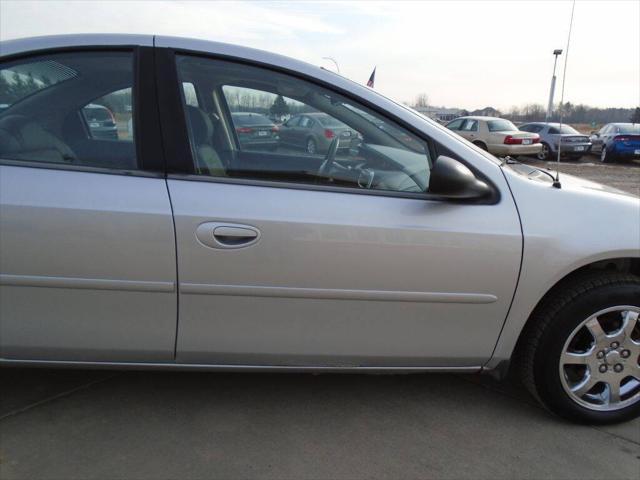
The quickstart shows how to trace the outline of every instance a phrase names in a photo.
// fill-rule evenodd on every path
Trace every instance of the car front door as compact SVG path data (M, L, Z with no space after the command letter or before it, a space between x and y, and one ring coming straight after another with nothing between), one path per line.
M175 82L162 82L162 89L179 103L178 80L209 86L219 93L228 82L265 90L257 99L235 100L214 94L203 115L217 114L226 122L224 111L244 107L235 104L216 112L217 106L236 101L268 107L279 94L286 94L294 100L289 107L307 107L329 114L363 135L359 151L335 156L329 163L322 157L236 150L225 159L227 170L223 175L204 176L195 172L189 146L209 142L209 148L223 152L230 147L203 135L204 129L184 131L187 122L172 125L176 167L181 161L184 172L169 176L168 183L175 218L180 284L177 362L227 365L365 367L478 367L490 357L511 300L518 275L522 241L518 217L510 196L504 195L499 202L471 204L449 203L430 198L425 192L437 147L373 110L325 88L264 67L178 54ZM169 105L162 121L174 122ZM391 128L379 128L385 121Z
M163 160L153 119L146 114L157 107L151 89L134 85L134 64L153 76L151 47L134 50L69 51L0 62L0 97L10 99L11 105L0 114L0 357L4 360L54 361L165 362L173 360L177 309L175 250L171 208L161 165L151 163ZM117 126L111 139L96 138L82 111L88 103L110 111ZM154 85L154 78L138 77L147 87ZM139 135L133 139L128 128L130 120Z

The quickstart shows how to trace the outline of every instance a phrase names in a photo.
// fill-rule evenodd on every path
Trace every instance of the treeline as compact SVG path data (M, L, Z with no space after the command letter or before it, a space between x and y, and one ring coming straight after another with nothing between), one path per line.
M18 100L27 96L39 90L48 86L52 83L46 76L40 80L36 80L32 74L22 75L15 72L11 75L4 75L0 73L0 104L6 104L10 105Z
M563 121L567 123L582 124L593 123L598 124L602 124L614 122L630 122L635 116L635 109L631 108L599 108L581 104L575 105L566 101L562 113ZM521 107L514 106L507 112L503 113L503 116L513 121L523 122L534 121L544 121L546 114L546 107L540 104L528 104ZM551 121L556 122L560 120L560 112L559 105L557 105L551 117Z
M31 73L25 74L19 74L15 72L11 75L4 75L0 74L0 105L10 105L38 91L46 88L56 83L45 76L36 79ZM126 88L94 100L92 103L103 105L113 112L118 113L130 112L132 108L132 93L131 88Z
M242 88L225 87L224 92L229 108L233 112L248 112L257 113L269 116L279 117L303 113L315 112L315 109L303 103L278 95L265 92L260 92Z

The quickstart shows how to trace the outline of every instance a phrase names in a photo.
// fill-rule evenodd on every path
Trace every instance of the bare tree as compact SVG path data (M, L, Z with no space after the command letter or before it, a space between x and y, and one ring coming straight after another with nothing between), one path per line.
M427 107L429 104L428 99L428 95L425 93L421 93L416 96L414 103L414 107Z

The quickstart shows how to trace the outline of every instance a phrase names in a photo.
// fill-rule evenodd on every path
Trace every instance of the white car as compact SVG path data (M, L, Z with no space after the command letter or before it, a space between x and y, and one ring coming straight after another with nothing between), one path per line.
M445 126L484 150L501 157L510 156L515 158L520 155L538 155L542 149L539 134L521 131L509 120L494 117L472 116L456 118Z
M582 422L605 423L635 418L640 411L640 198L564 174L557 183L547 171L495 158L447 129L365 87L323 69L274 54L225 44L160 36L74 35L8 41L0 44L1 97L9 97L11 105L0 113L0 365L334 372L485 372L502 378L511 366L537 398L554 413ZM358 132L358 144L341 153L336 134L325 153L245 146L236 133L231 112L267 112L275 105L289 113L322 112ZM131 87L133 140L93 137L80 110L105 95L115 109L128 99L110 94ZM26 73L33 79L30 90L10 88Z

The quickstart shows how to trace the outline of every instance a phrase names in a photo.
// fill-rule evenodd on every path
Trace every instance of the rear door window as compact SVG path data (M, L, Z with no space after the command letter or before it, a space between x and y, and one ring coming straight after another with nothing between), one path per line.
M0 159L23 162L32 162L119 169L137 169L137 162L133 134L133 53L124 51L110 52L106 51L92 52L84 51L52 54L0 63L0 103L6 106L0 110ZM104 140L115 144L105 148Z
M81 109L87 131L89 137L94 139L113 140L133 142L133 123L132 88L126 88L111 93L94 100Z
M447 128L451 130L459 130L465 120L466 119L459 119L455 120L446 125Z

